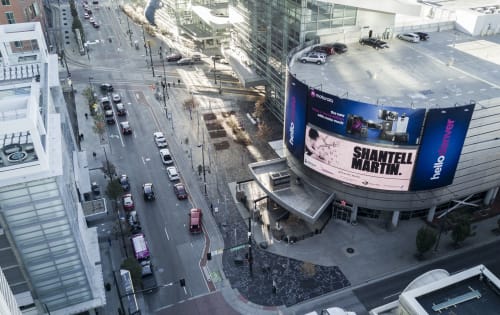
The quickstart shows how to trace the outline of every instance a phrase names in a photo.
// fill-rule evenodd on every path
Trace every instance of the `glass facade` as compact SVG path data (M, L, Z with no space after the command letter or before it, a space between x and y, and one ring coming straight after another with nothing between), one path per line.
M249 65L254 67L255 71L266 80L266 101L269 108L278 119L283 120L284 113L285 84L287 57L291 49L308 43L318 42L317 32L324 34L333 33L337 28L356 24L357 8L335 4L330 2L311 0L278 0L266 1L265 5L259 0L233 0L229 2L237 17L233 25L232 44L241 49L248 55Z
M2 220L7 225L2 227L10 234L25 271L29 277L31 285L35 290L41 302L45 304L49 310L55 310L86 301L92 300L92 295L76 240L72 231L71 220L71 214L66 213L59 184L55 178L49 178L0 188L0 212Z

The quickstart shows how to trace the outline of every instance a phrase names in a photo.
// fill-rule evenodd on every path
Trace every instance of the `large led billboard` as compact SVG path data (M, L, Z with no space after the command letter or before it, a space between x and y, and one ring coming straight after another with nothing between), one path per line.
M364 103L352 100L344 99L311 89L308 94L308 122L326 131L359 141L380 144L403 146L414 146L418 144L425 114L425 109L419 109L392 107Z
M414 176L411 185L411 190L423 190L432 189L449 185L453 182L456 169L461 153L462 148L473 112L474 108L474 104L456 107L439 109L430 109L427 114L424 130L416 164Z
M285 117L284 136L286 145L288 149L296 158L301 159L304 151L305 126L306 118L306 107L307 93L308 89L306 85L298 80L288 72L287 85L287 95L285 111Z
M377 146L360 143L341 138L325 132L308 124L306 130L304 164L310 168L326 176L351 184L364 187L383 190L408 191L416 156L416 148L397 148L389 146Z

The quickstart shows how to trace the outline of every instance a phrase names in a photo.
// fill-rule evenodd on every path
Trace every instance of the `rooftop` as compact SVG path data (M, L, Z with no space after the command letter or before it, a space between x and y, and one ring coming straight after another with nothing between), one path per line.
M290 63L290 70L299 80L316 89L340 97L383 106L410 107L416 108L443 107L466 104L473 100L478 101L500 97L500 36L473 37L454 31L430 33L428 42L411 43L397 39L388 40L389 48L376 50L369 46L364 46L357 43L348 45L349 50L346 54L329 56L325 65L307 64L298 63L297 59L304 51L298 52Z

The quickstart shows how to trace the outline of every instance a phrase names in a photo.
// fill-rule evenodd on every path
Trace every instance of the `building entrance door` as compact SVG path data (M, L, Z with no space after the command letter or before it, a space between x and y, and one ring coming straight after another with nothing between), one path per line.
M351 210L345 207L341 206L334 206L333 217L334 219L341 220L348 222L350 222L351 212Z

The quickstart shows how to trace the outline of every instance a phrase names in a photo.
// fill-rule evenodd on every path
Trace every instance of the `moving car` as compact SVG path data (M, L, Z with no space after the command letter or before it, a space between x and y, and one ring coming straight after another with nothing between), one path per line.
M126 174L121 174L118 180L121 186L124 191L129 191L130 189L130 185L128 177Z
M181 60L183 56L181 54L175 53L173 54L171 54L165 57L165 60L168 62L172 62Z
M408 41L409 42L416 43L420 41L420 36L414 33L404 33L402 34L398 34L397 37L398 38L402 40Z
M112 99L114 103L118 103L121 102L121 96L117 93L113 93L112 95Z
M179 200L186 199L187 199L188 195L186 190L184 184L180 183L178 183L173 186L174 192L176 196Z
M100 86L101 91L106 92L112 92L114 89L112 85L108 83L102 83Z
M362 45L367 45L372 47L376 49L387 48L389 48L388 44L385 41L379 40L375 38L363 38L359 40L359 43Z
M114 117L114 113L113 110L110 109L105 111L105 120L107 124L115 124L116 122Z
M147 201L155 200L155 196L153 184L151 183L146 183L142 185L143 189L143 192L144 200Z
M202 212L200 208L194 208L190 210L189 215L189 231L192 233L201 233L202 229Z
M332 44L332 46L334 50L337 54L341 54L347 52L348 50L347 46L346 44L335 42L337 43Z
M128 121L123 121L125 122L120 122L120 127L122 134L131 134L132 132L132 130Z
M173 160L169 150L167 149L161 149L159 152L163 164L168 165L173 163Z
M135 206L132 194L128 193L122 196L122 204L125 211L130 211L134 210Z
M125 116L127 113L123 104L124 103L117 103L116 106L116 111L118 116Z
M169 166L171 167L167 167L166 171L170 181L175 181L180 179L179 174L175 166Z
M326 61L326 54L317 52L309 52L299 58L299 61L303 63L315 63L319 65L324 64Z
M416 33L419 37L420 41L425 41L429 39L429 35L427 33L423 32L415 32L415 35Z
M155 144L156 144L158 148L162 148L167 147L167 142L162 132L154 132L153 135Z
M177 60L177 65L189 65L193 64L193 59L189 58L183 58L178 61Z

